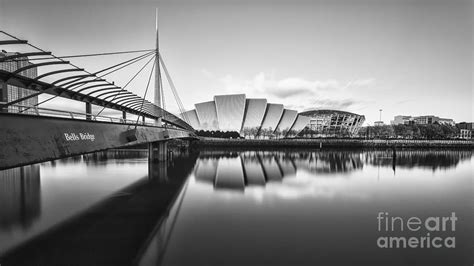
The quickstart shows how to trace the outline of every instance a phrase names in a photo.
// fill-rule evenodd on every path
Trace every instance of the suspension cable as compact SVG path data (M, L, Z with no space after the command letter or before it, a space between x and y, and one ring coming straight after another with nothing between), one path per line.
M158 54L158 58L164 70L173 94L176 101L179 109L185 121L189 123L187 116L184 112L185 110L177 91L160 54L154 49L152 50L146 50L153 54L155 53L151 51L155 51L156 54ZM149 60L143 66L127 83L119 92L114 95L110 102L114 100L117 96L121 94L124 90L142 71L156 56L156 55ZM90 54L88 55L76 55L59 57L51 54L52 59L56 59L60 61L65 62L64 58L95 56L121 53L120 51L115 53ZM43 52L47 52L42 49L30 43L25 43L29 46L37 50ZM4 31L0 31L2 33L16 40L20 40L20 39ZM99 73L106 71L107 70L102 70L98 72L94 73L89 72L85 70L81 70L84 72L95 76ZM96 117L101 114L106 107L105 106L94 116ZM81 69L73 63L68 62L68 64L77 69ZM57 97L56 96L35 105L36 106ZM114 70L104 75L104 76L112 73L117 70ZM107 81L104 81L110 85L115 85ZM124 51L123 53L132 52L136 52L134 51ZM141 55L146 56L140 59L150 56L148 55ZM163 91L163 87L161 86L161 92ZM77 88L77 87L70 89L72 90ZM112 69L113 67L107 68ZM162 85L161 80L160 85ZM116 69L118 70L122 68ZM80 86L85 84L79 85Z
M179 110L181 113L184 120L188 123L189 123L189 121L186 114L185 113L185 109L181 101L175 86L167 69L163 59L161 55L160 54L159 59L164 71L173 94L177 103Z
M148 60L138 72L127 82L125 86L122 87L120 91L115 94L111 100L108 101L111 102L117 97L117 96L121 94L128 85L142 72L142 70L156 57L154 56ZM99 116L106 107L104 106L95 116L95 117Z
M113 66L103 69L99 71L95 72L96 74L114 68L123 64L126 64L116 69L109 71L109 72L99 76L96 78L101 78L113 73L126 67L130 65L138 62L154 54L154 52L150 52L125 61L117 64ZM32 107L34 107L49 101L58 97L59 97L59 95L55 95L34 105ZM72 91L81 87L85 86L87 84L80 84L70 89ZM30 109L31 107L29 107L19 112L21 113L25 111Z
M57 56L57 58L65 59L66 58L88 57L100 56L109 55L126 54L143 52L147 52L154 51L154 49L146 49L144 50L125 51L117 52L100 53L88 54L71 55L63 56ZM17 61L30 61L41 60L52 59L48 57L44 57L42 58L35 58L23 60L14 60Z
M153 71L155 67L156 63L156 60L154 60L150 74L148 80L146 88L142 101L140 108L139 114L140 113L142 113L143 109L143 107L146 97L148 90L152 75L153 75ZM135 126L135 130L137 128L138 122L140 117L138 114L137 119Z
M42 52L46 52L46 51L32 44L28 43L25 44L27 45ZM2 33L14 39L19 40L21 40L20 39L4 31L0 31ZM50 55L54 58L51 59L56 59L62 62L66 62L66 61L61 58L58 57L54 55ZM73 67L77 69L81 69L79 67L72 63L68 62L67 63ZM92 73L86 70L81 70L84 72L92 75ZM110 85L114 85L113 84L107 81L104 81Z

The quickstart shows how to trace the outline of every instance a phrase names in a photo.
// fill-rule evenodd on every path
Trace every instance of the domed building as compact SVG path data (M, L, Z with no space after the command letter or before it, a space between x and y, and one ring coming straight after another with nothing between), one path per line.
M306 111L298 114L310 118L309 122L306 127L297 135L301 137L350 137L356 135L365 120L365 116L344 111L332 110L312 110L310 111Z
M191 125L195 130L212 131L230 131L237 132L242 136L246 138L272 138L295 137L309 122L311 118L300 114L295 110L285 109L283 104L272 103L268 103L266 99L260 98L246 98L246 94L234 94L232 95L216 95L212 101L199 103L195 104L195 109L182 113L181 117Z

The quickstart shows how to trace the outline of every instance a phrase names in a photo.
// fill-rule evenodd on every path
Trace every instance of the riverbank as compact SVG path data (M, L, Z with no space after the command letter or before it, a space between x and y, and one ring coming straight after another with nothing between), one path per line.
M354 139L276 139L272 140L252 139L230 139L208 138L202 138L199 140L194 142L193 145L197 147L232 147L255 148L277 148L281 147L288 148L368 148L450 148L457 148L474 149L474 140L400 140L396 139L390 140L376 140Z

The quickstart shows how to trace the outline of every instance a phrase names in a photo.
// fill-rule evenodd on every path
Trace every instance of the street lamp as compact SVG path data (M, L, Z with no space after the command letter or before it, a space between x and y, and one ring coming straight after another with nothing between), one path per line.
M382 119L381 121L382 111L384 110L380 109L379 110L380 114L379 119L381 125Z

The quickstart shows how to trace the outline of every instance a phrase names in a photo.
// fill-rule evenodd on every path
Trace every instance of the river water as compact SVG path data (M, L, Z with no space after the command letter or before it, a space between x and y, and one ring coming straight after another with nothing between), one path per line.
M174 192L167 211L160 215L161 219L152 222L156 224L134 254L133 262L138 265L472 265L474 221L473 186L473 173L474 159L472 151L426 150L387 151L331 150L303 150L250 151L204 150L197 153L176 154L165 166L149 167L146 151L109 151L0 171L0 264L2 254L15 254L37 238L47 238L50 231L74 220L83 219L84 213L105 201L123 196L127 187L156 177L163 184L180 177L183 181L178 190ZM413 230L405 223L411 218L422 222L418 230ZM396 246L389 237L406 238L405 246ZM409 237L419 242L412 247L408 245Z

